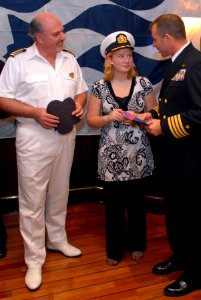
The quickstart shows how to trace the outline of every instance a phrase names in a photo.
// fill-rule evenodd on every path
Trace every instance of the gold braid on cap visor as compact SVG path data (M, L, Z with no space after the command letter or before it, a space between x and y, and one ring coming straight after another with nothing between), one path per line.
M135 48L133 46L129 45L120 45L122 46L118 46L110 50L110 49L105 51L105 54L108 54L109 52L113 52L117 50L125 48L129 48L133 50Z

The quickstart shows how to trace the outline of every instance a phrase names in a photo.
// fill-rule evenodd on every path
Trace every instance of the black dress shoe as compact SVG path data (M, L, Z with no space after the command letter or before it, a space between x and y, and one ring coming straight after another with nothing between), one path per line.
M180 270L180 269L173 259L168 259L170 260L167 260L163 262L159 263L153 267L152 272L153 273L159 275L164 275L169 274L178 270Z
M193 284L192 280L186 280L185 277L181 276L181 277L171 284L167 286L164 290L164 294L167 296L171 296L173 297L186 295L194 291L195 290L200 289L201 287L196 286L198 285Z
M0 245L0 259L4 258L5 257L7 253L7 249L5 245Z

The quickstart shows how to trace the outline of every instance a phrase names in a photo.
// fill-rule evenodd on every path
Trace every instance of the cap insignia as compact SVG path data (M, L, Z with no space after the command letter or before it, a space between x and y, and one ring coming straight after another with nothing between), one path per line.
M117 37L117 43L120 44L124 43L128 43L128 41L127 37L123 34L119 34Z

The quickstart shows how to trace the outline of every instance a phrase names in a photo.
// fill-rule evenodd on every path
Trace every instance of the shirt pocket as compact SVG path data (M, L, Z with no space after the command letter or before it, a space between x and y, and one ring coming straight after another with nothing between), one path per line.
M48 78L47 74L43 73L39 73L41 74L31 74L27 75L25 79L28 84L31 84L43 82L47 82Z
M180 81L171 81L169 85L170 87L183 88L185 85L184 80Z
M72 97L74 99L75 94L76 96L77 86L77 77L75 73L73 72L68 72L70 73L65 72L64 74L63 72L63 79L62 81L64 85L63 87L64 89L65 98L68 97Z
M45 73L37 73L33 74L27 74L25 78L26 88L27 94L29 97L29 101L31 101L31 103L34 99L34 106L41 106L41 100L47 99L49 95L48 94L48 75Z

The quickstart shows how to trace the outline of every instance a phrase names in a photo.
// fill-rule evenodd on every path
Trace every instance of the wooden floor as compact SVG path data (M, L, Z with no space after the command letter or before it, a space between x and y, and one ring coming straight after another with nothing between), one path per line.
M26 268L23 257L23 246L22 239L19 232L18 219L18 213L6 214L4 218L8 234L8 239L7 243L8 253L6 258L0 260L0 299L17 299L66 300L82 300L86 299L115 300L141 300L156 299L160 300L170 298L163 295L163 288L180 275L179 271L170 275L161 276L152 274L151 270L154 264L169 257L170 253L167 242L164 221L164 215L159 215L151 213L147 213L147 221L148 239L147 250L142 260L137 264L132 261L129 254L115 267L108 266L106 263L104 221L104 205L98 202L88 203L70 204L68 208L67 229L69 241L74 245L81 248L83 255L78 258L66 258L62 255L58 253L48 253L46 261L43 270L43 283L39 290L34 292L29 292L24 285L24 279ZM180 297L178 299L201 300L201 291L196 291L186 296Z

